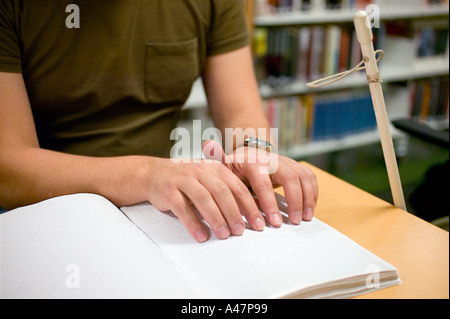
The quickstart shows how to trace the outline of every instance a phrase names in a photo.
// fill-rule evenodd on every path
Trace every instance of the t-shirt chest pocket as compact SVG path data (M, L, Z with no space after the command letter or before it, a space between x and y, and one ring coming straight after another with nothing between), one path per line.
M146 95L150 103L162 103L179 102L183 103L188 98L193 82L200 75L198 56L198 47L197 38L185 41L172 43L149 43L146 47L146 81L145 85Z

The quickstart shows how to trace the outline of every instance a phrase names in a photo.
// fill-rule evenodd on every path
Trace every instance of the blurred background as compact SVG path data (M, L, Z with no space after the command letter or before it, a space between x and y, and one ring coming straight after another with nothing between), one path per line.
M375 50L382 49L385 55L379 64L385 99L408 211L422 218L448 230L448 186L449 68L449 1L415 0L334 0L246 0L246 10L251 37L255 71L265 109L272 127L278 128L280 153L297 160L304 160L392 204L392 199L370 95L364 70L358 72L338 82L319 89L311 89L306 86L308 82L353 68L362 58L360 48L355 38L353 17L356 10L366 10L371 18ZM202 129L214 126L208 114L207 102L200 79L194 85L178 125L192 130L193 120L201 120ZM201 156L201 150L193 149L194 157Z

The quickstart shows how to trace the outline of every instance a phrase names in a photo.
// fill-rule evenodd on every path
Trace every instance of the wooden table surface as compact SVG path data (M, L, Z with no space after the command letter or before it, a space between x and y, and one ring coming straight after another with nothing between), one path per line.
M449 298L449 233L362 190L323 171L307 163L301 162L315 172L319 185L319 200L314 216L326 223L378 256L398 268L402 284L369 293L356 298L421 298Z

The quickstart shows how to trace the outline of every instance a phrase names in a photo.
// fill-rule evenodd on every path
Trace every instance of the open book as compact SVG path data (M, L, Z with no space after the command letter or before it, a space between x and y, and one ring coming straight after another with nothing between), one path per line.
M279 228L266 227L261 233L247 228L243 235L219 241L211 231L211 237L207 242L200 244L193 239L177 218L169 212L160 212L148 203L118 209L105 198L90 194L76 194L52 199L0 215L1 241L0 297L5 298L290 298L346 298L401 283L396 268L374 255L328 225L315 218L310 222L303 222L299 225L290 225L286 216L284 224Z

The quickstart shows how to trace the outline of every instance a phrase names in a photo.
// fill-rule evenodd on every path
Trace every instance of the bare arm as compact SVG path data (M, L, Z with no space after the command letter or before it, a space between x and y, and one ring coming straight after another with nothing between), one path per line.
M73 155L42 149L39 146L31 110L22 75L0 72L0 205L6 208L12 208L29 204L60 195L79 193L93 193L105 196L118 206L129 205L148 200L158 209L164 211L170 210L178 217L195 239L203 243L207 238L206 232L194 212L191 204L192 202L219 238L227 238L230 234L239 235L245 230L241 212L243 212L254 229L262 230L265 226L261 216L246 186L231 172L220 163L209 161L194 164L175 163L168 159L144 156L134 156L101 158Z
M32 203L55 196L80 192L87 192L105 195L119 205L130 204L144 199L139 192L132 191L140 182L140 177L143 158L136 157L124 158L108 158L104 159L70 155L52 151L40 149L36 133L32 114L23 79L21 74L5 73L0 73L0 205L11 208ZM131 191L124 196L120 195L117 185Z
M209 103L216 126L224 133L225 128L241 128L244 130L248 128L262 128L266 129L266 134L259 137L276 145L276 140L270 136L270 126L262 107L262 103L253 70L250 50L249 46L244 48L221 55L215 56L208 59L205 71L203 75L203 80ZM227 149L226 152L230 153L232 149Z

